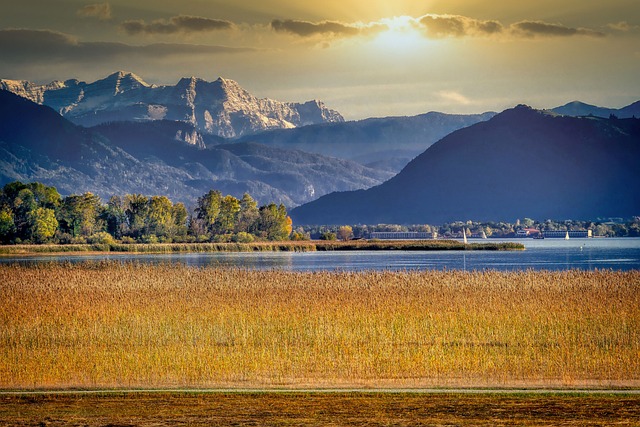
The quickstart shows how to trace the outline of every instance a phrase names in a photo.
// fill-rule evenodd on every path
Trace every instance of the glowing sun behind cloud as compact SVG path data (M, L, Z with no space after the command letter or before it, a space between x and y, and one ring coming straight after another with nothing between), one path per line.
M424 37L416 23L415 18L407 16L398 16L391 18L380 19L379 23L387 27L386 31L382 31L372 40L377 48L389 52L402 53L413 52L426 46L433 43Z

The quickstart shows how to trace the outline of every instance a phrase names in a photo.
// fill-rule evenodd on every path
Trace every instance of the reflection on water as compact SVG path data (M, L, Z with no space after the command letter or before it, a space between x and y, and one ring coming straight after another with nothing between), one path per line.
M279 252L239 253L142 254L69 255L18 257L0 257L0 262L35 263L45 261L66 262L78 262L102 260L119 260L129 262L154 263L180 263L191 266L235 267L254 269L277 269L293 271L307 271L418 270L444 269L467 270L493 269L505 271L533 269L558 270L569 269L610 269L621 270L640 269L640 237L639 238L610 239L534 240L518 240L526 245L526 250L509 252L495 251L428 251L424 252L402 251L309 252L305 253Z

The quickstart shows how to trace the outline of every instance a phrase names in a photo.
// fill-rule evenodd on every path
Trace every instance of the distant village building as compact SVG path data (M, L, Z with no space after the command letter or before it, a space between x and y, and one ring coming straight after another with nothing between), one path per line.
M546 238L566 238L568 232L569 238L593 238L592 230L586 230L568 231L564 230L564 231L557 230L555 231L543 231L543 236Z
M540 233L541 232L537 229L533 228L523 228L525 229L518 230L516 233L516 237L522 238L533 237L537 237Z
M516 237L521 238L537 238L541 237L548 238L566 238L568 233L568 238L589 238L593 237L592 230L580 230L568 231L564 230L544 231L541 232L540 230L532 228L524 228L526 229L521 229L516 232Z
M437 232L432 233L430 232L370 232L370 239L389 240L413 240L436 239L437 237Z

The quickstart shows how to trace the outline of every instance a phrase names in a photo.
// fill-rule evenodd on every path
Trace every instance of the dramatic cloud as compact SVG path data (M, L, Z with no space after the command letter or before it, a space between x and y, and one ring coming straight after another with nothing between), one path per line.
M507 26L496 20L481 20L459 15L446 15L428 14L417 18L404 17L403 25L412 27L422 32L425 37L434 39L445 38L480 37L522 38L584 36L601 37L606 34L595 30L584 28L575 28L538 21L523 21ZM394 29L393 19L382 20L366 24L331 21L313 22L290 19L286 20L272 20L271 27L274 31L287 33L302 37L322 36L327 37L349 37L380 32ZM620 31L628 31L629 26L625 23L618 23L615 28Z
M344 23L333 21L326 21L315 23L307 21L295 20L273 20L270 27L277 32L283 32L292 34L303 37L309 37L317 35L325 35L339 37L343 37L354 36L379 31L387 28L384 24L374 23L368 25L352 24Z
M148 23L141 20L132 20L126 21L121 24L121 28L130 35L134 35L142 33L149 34L163 34L186 33L202 32L232 29L235 25L229 21L192 16L180 15L169 18L169 21L163 20L159 20Z
M80 42L74 37L66 34L48 30L36 30L11 29L7 30L0 30L0 50L3 54L3 62L22 62L45 63L52 60L75 62L87 62L97 60L106 60L116 57L128 57L137 58L141 57L158 58L179 55L205 55L254 51L256 50L251 48L236 48L221 46L185 44L153 44L138 46L112 42Z
M76 12L78 16L90 18L96 18L102 21L106 21L112 18L111 8L109 2L99 3L87 5L80 9Z
M3 53L3 61L17 61L44 58L54 58L61 52L69 50L78 49L79 45L75 37L62 33L46 30L8 29L6 30L0 30L0 49Z
M434 38L457 37L472 37L498 35L506 36L531 38L538 37L559 37L580 36L603 37L604 33L595 30L584 28L573 28L558 24L553 24L540 21L523 21L510 25L507 29L501 22L490 20L486 21L458 15L438 15L428 14L417 19L418 25L423 28L427 37Z
M539 21L521 21L510 26L510 31L516 35L527 37L536 37L540 36L545 37L557 37L580 36L605 37L604 33L589 29L583 28L574 28L568 27L558 24L552 24Z
M480 36L484 36L502 33L504 29L502 24L496 21L485 21L457 15L437 15L429 14L421 17L417 20L419 24L425 31L428 37L436 38L451 37Z

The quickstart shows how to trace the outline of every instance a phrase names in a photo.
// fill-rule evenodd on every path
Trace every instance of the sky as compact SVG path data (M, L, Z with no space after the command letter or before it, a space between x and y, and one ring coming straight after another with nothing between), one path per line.
M607 107L622 107L640 99L640 2L636 0L513 0L502 2L479 0L327 0L321 2L292 0L111 0L104 2L73 0L22 0L4 6L0 15L0 78L26 80L41 83L72 78L92 82L119 70L134 72L150 84L174 84L182 77L196 76L212 82L220 76L234 80L256 96L286 101L321 100L348 119L421 114L426 112L471 113L502 110L522 103L538 108L551 108L576 100Z

